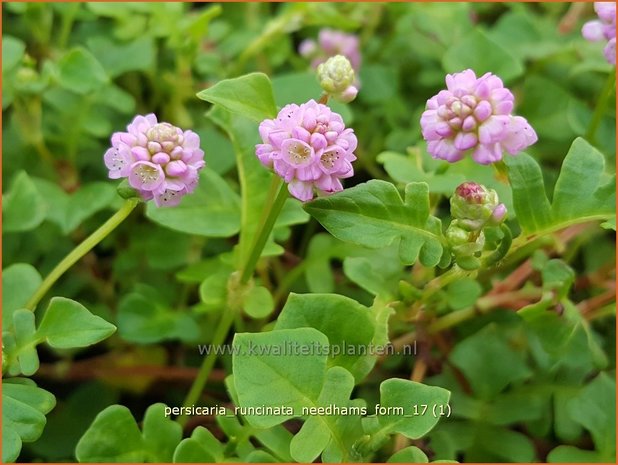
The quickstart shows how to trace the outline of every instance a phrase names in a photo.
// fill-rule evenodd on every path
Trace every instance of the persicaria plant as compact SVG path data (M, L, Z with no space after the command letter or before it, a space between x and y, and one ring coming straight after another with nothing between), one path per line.
M242 4L134 3L8 3L3 7L3 223L2 450L4 462L252 463L615 462L615 4L347 3Z

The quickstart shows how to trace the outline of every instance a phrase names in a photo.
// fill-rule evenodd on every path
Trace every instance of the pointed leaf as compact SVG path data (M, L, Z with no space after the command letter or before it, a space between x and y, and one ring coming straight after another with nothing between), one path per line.
M523 230L527 232L532 232L548 228L552 223L551 207L547 198L544 185L542 172L537 162L531 157L523 152L515 157L508 157L505 161L509 169L509 177L513 192L513 198L514 208L519 222Z
M434 266L438 264L443 253L441 228L440 221L429 214L428 186L424 183L411 183L406 186L405 202L401 197L395 186L391 183L379 180L372 180L328 197L319 198L303 206L313 216L332 234L339 239L372 248L385 247L397 240L400 240L399 253L401 261L406 264L413 264L418 258L425 266Z
M554 221L564 222L575 219L583 219L587 217L594 217L605 214L615 214L615 176L610 176L605 173L605 161L603 155L595 148L582 138L577 138L573 143L563 162L558 180L555 186L552 207Z
M99 413L92 424L77 444L75 454L78 462L113 462L117 463L128 462L144 462L144 440L134 418L128 408L118 405L113 405Z
M604 156L582 138L576 138L564 160L554 191L552 205L547 199L541 169L537 162L526 154L521 154L516 157L510 157L505 160L509 170L509 178L512 186L514 205L518 220L525 234L545 233L561 229L574 224L597 220L612 220L615 216L615 176L605 172Z
M277 113L271 82L265 74L261 73L252 73L236 78L223 80L211 87L202 91L197 94L198 98L221 106L232 113L236 113L256 121L261 121L268 118L274 118Z
M38 336L45 339L52 347L64 349L68 348L85 347L96 343L108 337L115 332L116 327L98 316L94 315L78 302L62 297L54 297L47 308L37 332Z

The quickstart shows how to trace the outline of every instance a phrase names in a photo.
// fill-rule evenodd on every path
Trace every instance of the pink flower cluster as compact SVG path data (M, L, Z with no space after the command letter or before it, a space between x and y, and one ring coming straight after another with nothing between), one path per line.
M523 117L511 115L514 104L513 94L505 88L501 79L491 73L486 73L478 79L471 69L458 73L446 75L447 90L443 90L429 100L421 119L422 135L428 143L428 151L433 157L455 163L467 154L471 154L474 160L481 164L489 164L501 160L504 151L514 155L536 142L537 136L534 130Z
M616 65L616 2L595 2L594 7L599 19L585 23L582 29L582 34L584 38L590 41L599 41L606 40L608 41L605 47L604 52L605 57L609 63Z
M330 57L341 55L345 56L350 62L353 68L358 72L361 64L361 55L359 49L359 40L357 36L332 29L325 28L319 31L317 44L314 40L308 39L304 40L299 46L299 52L303 57L312 58L312 67L316 68Z
M193 192L198 182L198 171L205 166L204 153L200 148L200 140L198 135L190 130L184 131L168 123L159 123L154 113L145 116L137 115L127 127L127 132L116 132L111 137L112 146L104 155L104 161L111 179L127 178L130 186L138 191L144 200L154 199L157 206L173 206L178 204L183 195Z
M357 146L357 139L352 129L346 129L342 117L325 105L310 101L300 105L290 104L283 107L276 118L264 120L258 128L263 143L256 145L256 154L262 164L271 169L288 183L288 190L295 197L302 201L311 200L314 196L314 188L321 193L327 194L344 190L340 180L354 175L352 163L357 158L353 153Z

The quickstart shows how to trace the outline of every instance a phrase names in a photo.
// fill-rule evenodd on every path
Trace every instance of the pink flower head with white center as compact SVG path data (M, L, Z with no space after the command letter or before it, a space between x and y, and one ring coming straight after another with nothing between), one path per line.
M159 123L154 113L145 116L137 115L127 127L127 132L116 132L111 137L112 146L104 155L104 161L111 179L127 178L130 186L138 191L144 200L154 199L156 206L176 206L184 195L193 192L198 182L198 172L205 166L204 153L200 148L200 140L198 135L190 130L184 131L168 123Z
M599 18L600 19L587 22L582 28L582 34L585 39L591 41L601 41L608 40L604 50L604 55L609 63L616 65L616 2L594 2L594 8Z
M348 59L356 71L360 70L361 61L361 57L359 49L359 41L358 36L331 29L325 28L320 30L318 37L318 43L311 39L307 39L302 42L299 47L299 52L303 57L312 58L312 67L315 69L329 58L338 55L343 55Z
M523 117L511 115L514 104L514 98L511 92L503 86L501 79L491 73L486 73L478 79L471 69L458 73L446 75L447 90L443 90L427 101L426 109L421 118L422 135L428 143L428 152L435 158L455 163L469 153L478 164L489 164L501 160L504 152L515 155L537 141L537 134Z
M327 194L344 190L340 179L350 177L354 174L352 164L356 157L353 153L357 146L357 139L352 129L347 129L340 115L334 112L327 106L311 100L301 105L290 104L281 109L276 118L264 120L258 128L263 143L256 145L256 154L262 164L271 169L287 183L289 192L301 201L310 201L314 196L314 189L323 194Z

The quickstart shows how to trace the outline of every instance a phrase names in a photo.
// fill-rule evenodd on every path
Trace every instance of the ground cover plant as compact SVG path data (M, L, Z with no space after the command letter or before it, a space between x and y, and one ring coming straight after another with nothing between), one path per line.
M615 462L615 3L516 3L2 3L3 296L2 301L2 450L4 462L431 462Z

